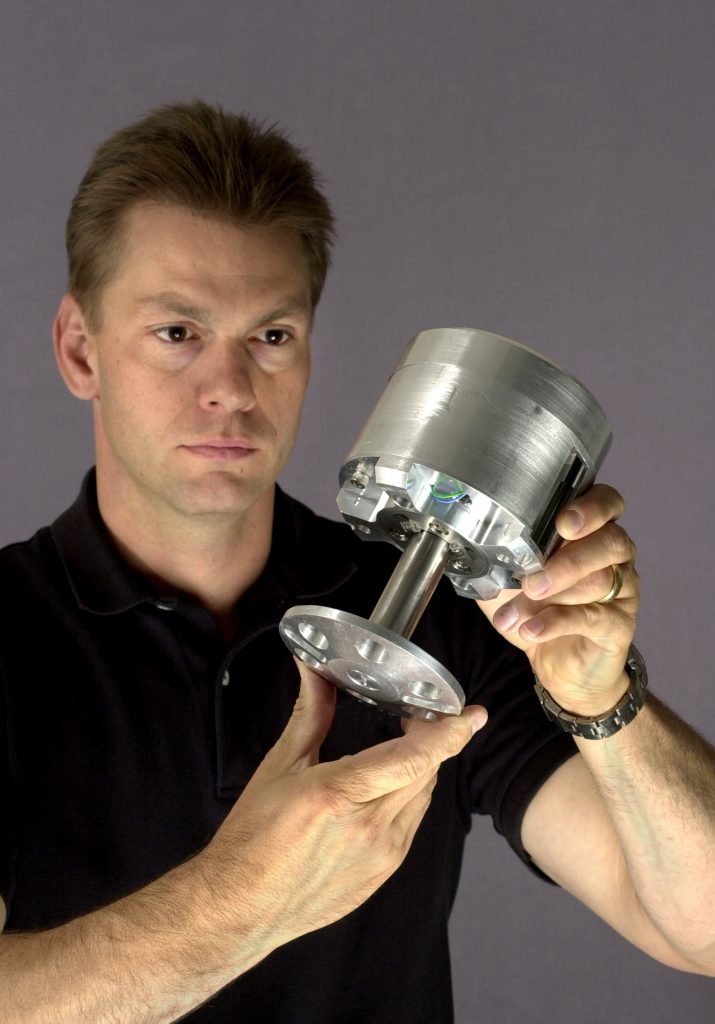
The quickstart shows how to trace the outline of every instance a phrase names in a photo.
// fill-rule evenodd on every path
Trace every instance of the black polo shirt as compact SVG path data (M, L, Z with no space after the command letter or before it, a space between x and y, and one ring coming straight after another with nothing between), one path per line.
M369 617L398 555L387 545L362 542L345 526L319 517L277 489L272 551L264 574L239 603L235 641L227 646L212 616L191 597L160 594L120 557L98 513L94 472L89 473L77 502L50 527L0 552L0 605L4 630L0 651L0 891L8 907L7 931L49 928L135 891L206 846L265 753L283 731L297 695L298 673L278 634L278 621L291 604L322 603ZM518 836L525 807L545 778L575 751L573 742L547 722L534 695L527 661L490 628L471 601L458 597L443 579L412 639L454 672L469 698L490 708L490 721L461 756L443 765L429 810L403 866L363 905L341 921L285 945L185 1019L190 1021L289 1024L441 1024L452 1019L447 927L471 813L488 813L520 857L527 860ZM400 720L339 692L335 721L320 756L327 761L401 734Z

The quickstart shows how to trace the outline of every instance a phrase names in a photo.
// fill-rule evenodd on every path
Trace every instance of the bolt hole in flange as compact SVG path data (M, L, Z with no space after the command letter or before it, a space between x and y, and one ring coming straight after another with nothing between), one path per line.
M387 654L385 647L377 641L369 638L359 640L355 645L355 650L367 661L377 664L383 662Z
M329 642L325 634L310 623L306 622L301 622L298 626L298 630L303 639L319 650L323 650L327 649Z
M408 685L413 694L425 700L437 700L441 695L441 688L435 684L424 681L418 681Z
M300 646L302 645L303 641L299 634L289 626L284 624L281 626L283 637L295 645Z
M434 712L424 708L416 707L408 704L404 706L408 709L410 717L413 717L428 721L433 721L437 720L439 716Z
M302 648L295 648L294 652L297 657L312 669L317 670L322 667L322 663Z

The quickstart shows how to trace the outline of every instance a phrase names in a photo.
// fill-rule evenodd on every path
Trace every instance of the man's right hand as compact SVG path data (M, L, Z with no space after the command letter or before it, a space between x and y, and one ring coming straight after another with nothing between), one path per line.
M171 1024L287 941L340 919L367 899L401 864L427 808L441 762L457 754L486 719L483 708L466 708L461 717L431 723L411 721L406 735L333 762L319 764L318 751L332 723L336 689L301 665L301 690L292 717L213 839L203 851L140 890L109 905L44 932L0 934L0 1018L4 1024L93 1024L110 1019L118 1024Z
M319 764L319 750L333 719L337 690L299 662L301 686L295 709L281 737L262 762L215 837L199 857L203 870L221 895L220 920L230 929L232 903L245 924L247 910L259 933L252 936L262 946L275 947L342 918L366 900L401 864L427 809L441 763L459 752L486 720L486 711L479 706L466 707L461 716L430 722L411 721L405 735L333 762Z

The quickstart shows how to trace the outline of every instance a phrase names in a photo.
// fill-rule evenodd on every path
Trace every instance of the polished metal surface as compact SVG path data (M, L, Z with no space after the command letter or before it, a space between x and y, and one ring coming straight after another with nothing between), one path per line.
M541 568L555 541L554 518L557 510L592 482L611 442L610 428L601 407L583 385L545 358L515 342L480 330L438 329L421 332L412 340L348 455L340 474L339 510L363 538L388 541L404 549L411 534L441 525L455 555L445 571L460 595L489 599L505 588L517 587L524 576Z
M406 639L410 638L440 579L450 554L447 542L439 534L424 532L413 535L395 569L370 617L370 621L400 635Z
M290 608L280 623L280 633L287 646L302 660L322 676L361 700L402 716L430 719L459 714L464 704L464 694L456 679L437 661L410 641L379 624L339 610L311 605Z
M504 588L518 588L525 576L540 569L556 543L555 513L592 483L612 440L605 413L584 386L549 360L518 343L483 331L458 328L423 331L411 340L342 467L337 501L341 514L362 539L392 542L404 552L369 621L317 605L289 610L281 625L282 638L308 665L362 699L400 713L426 717L460 713L465 696L449 672L408 641L443 572L461 596L490 600Z

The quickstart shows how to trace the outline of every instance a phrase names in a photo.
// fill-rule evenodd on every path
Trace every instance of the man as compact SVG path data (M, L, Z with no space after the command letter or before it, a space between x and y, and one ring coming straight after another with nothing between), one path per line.
M305 159L279 134L197 102L166 107L108 140L97 153L74 201L68 225L70 283L54 324L55 357L70 392L92 404L97 460L76 504L47 529L1 553L3 603L0 892L6 927L0 939L0 1018L5 1024L194 1021L443 1022L452 1018L446 928L471 810L489 814L524 861L571 891L642 949L676 969L715 972L714 752L652 697L624 729L609 713L635 685L626 663L639 598L634 545L615 521L623 509L620 495L596 485L557 519L564 545L516 597L507 593L482 608L495 627L448 587L439 588L414 638L456 673L472 702L460 718L409 726L341 694L301 665L298 701L296 669L276 634L285 607L330 593L332 604L366 615L395 562L388 548L360 544L344 526L323 521L275 488L294 441L310 366L309 331L327 267L332 218ZM555 702L582 719L609 719L612 736L575 741L545 719L532 690L532 668Z

